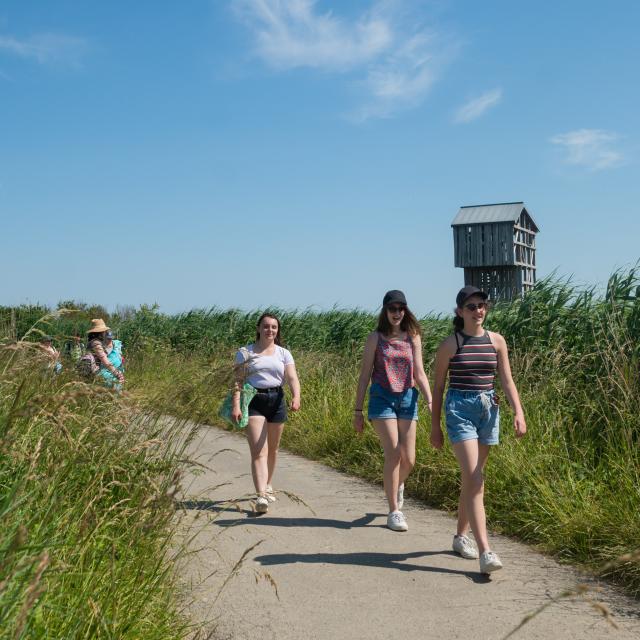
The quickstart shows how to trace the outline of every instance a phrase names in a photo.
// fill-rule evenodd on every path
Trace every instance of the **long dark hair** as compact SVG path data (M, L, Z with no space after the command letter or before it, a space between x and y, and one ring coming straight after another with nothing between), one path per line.
M276 336L274 340L275 344L281 346L281 324L279 319L275 314L268 312L264 312L260 317L257 322L256 340L259 341L260 337L260 326L263 319L268 318L274 319L278 323L278 328Z
M406 331L411 336L421 336L421 327L417 319L406 305L404 308L404 316L400 324L401 331ZM392 326L388 319L387 312L387 307L383 306L378 317L377 327L376 330L383 335L390 335L392 328Z

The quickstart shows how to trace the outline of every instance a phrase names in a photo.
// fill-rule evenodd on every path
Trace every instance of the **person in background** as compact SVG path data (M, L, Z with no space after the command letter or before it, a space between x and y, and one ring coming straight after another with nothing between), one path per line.
M80 335L75 334L71 340L67 340L65 344L64 351L65 356L69 358L73 364L77 364L82 357L85 351L85 346L82 342Z
M270 313L264 313L258 320L255 342L238 351L235 358L237 378L236 387L233 397L232 417L237 423L242 415L240 404L240 390L244 382L248 382L258 391L249 404L249 422L246 430L251 456L251 470L256 493L256 513L266 513L270 502L276 501L272 485L280 440L287 417L283 385L287 382L292 394L290 410L298 411L300 407L300 386L293 358L290 352L281 345L281 330L279 318Z
M73 341L71 345L69 354L73 362L76 363L80 360L85 350L85 346L82 341L80 335L77 334L73 336Z
M103 319L92 319L90 328L88 332L88 340L87 351L92 354L99 369L98 374L106 385L119 390L124 382L124 374L110 361L105 349L106 334L109 330Z
M502 388L514 412L514 425L516 436L521 438L526 432L526 424L518 392L512 378L506 342L500 334L485 330L483 326L488 310L487 293L469 284L457 293L453 334L441 343L436 355L431 437L432 446L440 450L444 444L441 423L442 401L447 375L449 383L445 406L447 432L461 471L461 490L459 498L457 530L452 543L453 550L464 558L479 559L481 573L488 574L502 568L502 563L497 554L490 549L487 533L484 503L484 470L491 447L497 445L499 440L499 400L494 389L495 373L499 376ZM477 549L467 534L472 530L477 544Z
M415 463L416 429L418 414L418 387L431 409L431 392L428 379L423 366L421 336L421 328L417 320L408 307L404 292L394 289L385 293L376 331L369 334L365 343L360 375L356 394L353 423L356 432L361 433L364 427L363 405L367 387L370 380L368 418L372 423L384 450L384 487L389 507L387 526L394 531L408 531L408 525L402 511L404 500L404 484Z
M109 361L120 373L124 374L124 358L122 352L122 342L114 337L112 330L107 330L105 334L104 343L104 347ZM121 390L122 385L108 369L102 369L100 373L105 380L106 385Z
M43 335L40 340L40 346L42 350L46 355L49 361L47 369L56 374L60 373L62 369L62 364L60 361L60 353L53 345L52 337L48 335Z

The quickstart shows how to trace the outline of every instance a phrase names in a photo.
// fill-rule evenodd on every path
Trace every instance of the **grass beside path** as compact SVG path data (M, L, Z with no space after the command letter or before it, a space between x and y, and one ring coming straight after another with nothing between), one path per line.
M573 366L573 354L559 350L550 354L513 351L512 362L530 429L522 441L514 439L511 411L504 405L501 418L501 443L491 455L487 469L485 497L490 528L536 545L560 559L588 567L596 573L623 584L631 595L640 595L640 565L637 557L619 561L620 557L635 550L640 498L640 452L636 444L640 428L636 405L638 380L633 376L601 378L599 389L584 383L570 385L566 371ZM359 362L356 355L297 351L295 355L302 386L302 411L292 414L284 432L283 446L294 452L380 484L382 480L382 451L371 426L360 438L354 434L351 424ZM148 390L152 388L180 415L194 415L201 421L219 425L216 413L224 391L233 350L221 349L218 355L208 357L182 354L160 346L148 349L130 376L131 385ZM422 404L418 432L416 466L407 483L406 493L424 500L433 506L453 511L457 508L459 473L450 446L438 453L429 446L430 417ZM607 345L598 357L602 367L619 367L622 356Z
M53 312L32 330L34 309L0 309L0 638L138 638L164 640L183 638L189 629L179 613L171 543L175 512L174 496L184 464L186 421L218 423L217 409L229 384L234 347L252 340L257 312L222 311L194 312L171 318L150 307L110 321L127 347L127 393L121 397L78 381L68 366L60 377L51 378L34 342L11 343L15 338L35 341L40 333L52 333L59 347L89 319ZM494 309L488 317L488 328L503 333L511 350L514 376L523 400L529 431L523 442L514 440L508 407L502 412L502 443L491 456L487 470L486 501L490 527L532 543L559 557L624 584L630 594L640 596L640 560L636 535L640 505L640 375L640 277L637 268L613 275L603 296L562 283L542 282L521 301ZM284 434L284 447L381 484L382 451L370 427L361 438L350 427L363 336L375 326L371 313L334 310L322 314L290 312L283 318L286 342L292 348L302 383L302 412L292 415ZM429 415L421 408L416 467L407 484L407 493L438 507L455 510L458 491L458 469L449 447L437 453L428 444ZM424 318L424 358L429 370L437 343L451 328L443 318ZM138 417L176 415L174 423Z
M52 377L36 351L20 344L0 348L0 571L0 639L40 638L177 640L186 636L190 624L179 612L173 563L172 533L175 522L174 494L178 482L185 439L184 425L151 418L140 419L141 406L94 385L87 385L69 376Z

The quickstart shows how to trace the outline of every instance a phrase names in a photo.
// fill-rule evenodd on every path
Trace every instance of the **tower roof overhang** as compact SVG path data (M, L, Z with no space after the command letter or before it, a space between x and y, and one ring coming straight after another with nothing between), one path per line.
M513 202L509 203L502 203L481 205L465 206L461 207L450 225L453 227L461 225L485 224L505 222L517 222L524 211L529 218L533 226L535 232L539 231L538 227L530 213L526 208L523 202Z

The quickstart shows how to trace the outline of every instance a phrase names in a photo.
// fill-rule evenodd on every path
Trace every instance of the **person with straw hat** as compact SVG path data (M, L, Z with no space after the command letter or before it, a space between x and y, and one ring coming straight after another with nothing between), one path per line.
M108 379L112 377L118 380L118 384L112 385L119 389L124 382L124 374L115 366L110 361L104 347L104 343L106 334L110 329L105 323L103 319L91 319L91 326L88 331L88 343L87 350L94 358L96 363L99 367L99 374L103 375L106 383L111 386ZM109 374L109 378L101 373L104 371L104 374Z

